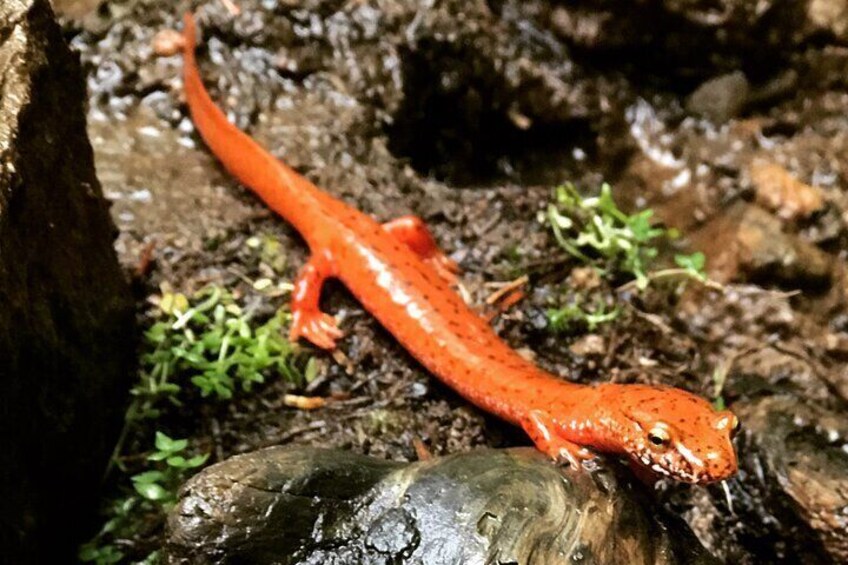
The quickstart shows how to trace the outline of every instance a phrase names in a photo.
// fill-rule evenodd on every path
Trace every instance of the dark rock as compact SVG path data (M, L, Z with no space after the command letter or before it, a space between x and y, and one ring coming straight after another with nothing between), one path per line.
M705 118L716 124L721 124L739 115L746 105L750 91L748 80L742 72L738 71L710 79L697 88L688 98L686 105L688 111Z
M169 563L242 563L265 564L314 563L555 563L566 562L619 563L713 563L683 523L665 516L656 517L656 509L629 484L602 470L592 473L556 467L533 449L483 450L416 463L393 463L343 451L277 447L231 458L200 473L183 488L177 505L169 517L167 550Z
M796 396L780 395L734 404L734 409L743 423L745 431L740 449L741 481L734 481L734 507L739 516L732 520L743 527L733 529L739 542L757 553L761 559L770 559L775 562L844 563L848 560L848 493L848 424L843 415L805 402Z
M97 507L100 481L120 426L133 361L133 314L130 296L112 248L114 231L94 170L91 148L86 136L84 107L85 91L78 59L70 53L46 0L8 0L0 3L0 272L0 428L3 434L0 527L0 554L7 563L71 563L78 542Z

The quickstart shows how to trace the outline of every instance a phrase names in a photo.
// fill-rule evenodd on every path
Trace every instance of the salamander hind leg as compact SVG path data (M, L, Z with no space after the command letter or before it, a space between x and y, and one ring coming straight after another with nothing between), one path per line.
M439 248L435 240L423 220L415 215L404 216L383 224L383 228L392 236L407 246L423 260L434 268L441 278L450 284L454 284L459 270L457 264L446 256Z
M334 265L331 256L327 253L317 253L303 266L295 282L292 296L291 309L293 318L289 338L293 342L302 337L306 339L318 347L325 349L334 349L335 341L343 335L336 322L335 318L322 312L319 307L320 294L324 281L335 274Z
M580 469L582 461L591 459L595 456L590 450L563 438L557 433L555 421L546 413L540 410L533 410L525 417L521 423L523 429L532 440L537 448L558 463L567 463L576 469Z

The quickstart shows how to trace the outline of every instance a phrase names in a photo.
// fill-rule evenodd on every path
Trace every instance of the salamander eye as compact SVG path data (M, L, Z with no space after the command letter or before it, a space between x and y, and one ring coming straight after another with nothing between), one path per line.
M665 428L659 427L654 427L648 434L648 441L652 444L656 446L665 446L669 444L671 439L668 432Z

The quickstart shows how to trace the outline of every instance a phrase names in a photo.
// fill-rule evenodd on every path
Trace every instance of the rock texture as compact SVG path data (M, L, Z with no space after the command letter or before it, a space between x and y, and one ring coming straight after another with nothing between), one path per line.
M824 251L793 234L785 232L779 219L757 206L741 202L737 202L726 209L723 214L707 224L692 236L705 251L709 260L710 276L724 282L732 280L771 281L792 288L816 289L827 285L831 277L832 261Z
M848 559L848 456L845 449L848 438L848 426L843 415L803 401L795 396L786 394L761 398L734 406L746 427L745 442L740 451L743 455L743 473L750 479L736 484L737 510L758 538L742 540L742 544L755 544L772 548L766 559L776 562L846 563Z
M78 58L68 50L47 0L5 0L0 3L0 431L3 441L0 486L0 552L7 563L69 563L97 503L98 486L121 422L133 358L132 302L112 248L114 231L94 170L91 147L86 136L84 107L85 93Z
M555 467L534 449L482 450L411 464L393 463L348 452L305 448L270 448L225 461L202 472L184 487L179 502L169 518L169 563L249 563L258 564L331 563L422 563L564 563L571 562L656 564L713 562L681 522L655 516L650 504L628 484L605 472L590 473Z

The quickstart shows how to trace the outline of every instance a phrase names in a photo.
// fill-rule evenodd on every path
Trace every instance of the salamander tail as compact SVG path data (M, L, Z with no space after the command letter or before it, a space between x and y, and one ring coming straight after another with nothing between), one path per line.
M193 15L187 12L184 17L183 74L185 97L194 124L204 141L228 171L242 183L250 188L274 210L294 224L299 201L302 207L304 194L320 192L312 183L278 160L265 149L228 121L226 116L214 103L204 86L198 70L195 56L196 38L196 27Z

